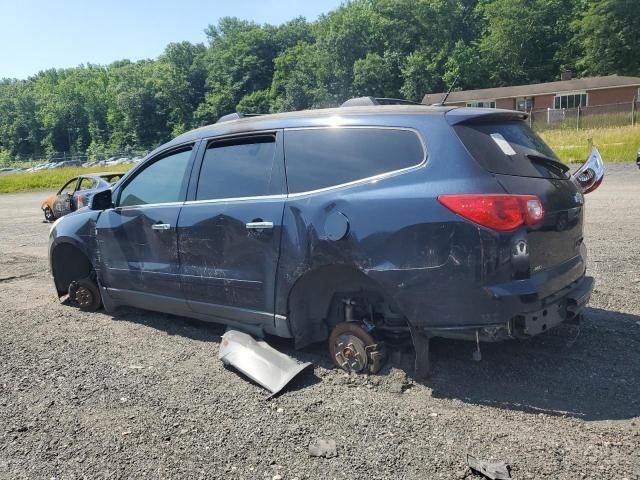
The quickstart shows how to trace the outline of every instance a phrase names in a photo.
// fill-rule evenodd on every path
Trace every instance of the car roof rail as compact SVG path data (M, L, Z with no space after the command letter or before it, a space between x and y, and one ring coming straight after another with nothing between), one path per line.
M229 121L236 120L249 117L254 117L263 115L264 114L255 113L251 113L235 112L228 114L224 115L217 120L216 123L221 123Z
M361 97L352 98L348 100L341 104L341 107L375 106L382 105L421 105L420 103L414 102L409 100L401 99L378 97L367 96Z

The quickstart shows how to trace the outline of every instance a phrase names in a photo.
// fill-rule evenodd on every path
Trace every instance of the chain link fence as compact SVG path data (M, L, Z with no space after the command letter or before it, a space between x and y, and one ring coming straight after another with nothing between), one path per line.
M535 110L529 112L529 123L531 127L538 131L554 129L568 129L599 128L634 125L638 125L640 118L638 111L640 102L634 101L594 106L585 106L574 108Z

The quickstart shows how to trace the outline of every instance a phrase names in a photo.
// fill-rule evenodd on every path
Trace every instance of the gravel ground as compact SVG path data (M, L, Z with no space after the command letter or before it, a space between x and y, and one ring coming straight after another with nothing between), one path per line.
M589 266L598 283L582 327L564 326L530 341L485 345L482 362L471 362L472 344L437 340L433 349L433 376L423 384L410 379L407 354L403 364L383 370L383 375L352 377L331 368L323 346L296 352L287 341L272 341L276 347L315 364L283 394L269 401L267 392L222 366L217 357L222 327L127 308L114 317L101 312L88 314L56 302L46 270L46 242L49 225L42 222L39 201L44 194L0 195L0 479L39 478L245 478L249 479L362 478L475 478L464 466L467 452L479 458L510 463L513 479L640 478L640 227L637 207L640 194L640 173L633 165L610 165L604 185L588 197L586 235L590 253ZM309 457L308 444L319 439L333 439L338 447L335 458Z

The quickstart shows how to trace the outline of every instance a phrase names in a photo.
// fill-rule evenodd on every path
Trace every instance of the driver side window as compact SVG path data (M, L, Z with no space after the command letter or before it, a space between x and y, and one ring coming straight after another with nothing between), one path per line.
M121 207L184 201L183 183L192 150L188 148L170 154L154 161L135 176L121 191L119 206Z

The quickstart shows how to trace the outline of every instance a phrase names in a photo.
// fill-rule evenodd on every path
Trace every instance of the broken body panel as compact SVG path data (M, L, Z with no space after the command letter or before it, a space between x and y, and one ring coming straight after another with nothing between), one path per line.
M224 323L258 335L269 333L293 338L298 348L327 338L332 327L344 319L333 310L336 293L356 295L374 292L409 324L402 328L428 336L490 340L533 334L524 317L552 306L566 318L579 314L588 299L592 283L585 275L586 251L582 242L583 205L575 184L568 179L535 179L491 173L476 161L451 125L480 118L517 122L522 115L516 112L405 106L401 107L349 108L268 116L228 122L190 132L151 153L110 192L114 205L104 211L83 211L70 215L52 228L50 258L54 258L56 246L69 241L92 261L107 311L124 304ZM315 191L291 193L287 188L287 134L295 129L385 128L410 130L421 138L425 159L414 167ZM267 196L197 201L198 177L206 150L213 140L244 137L266 132L277 136L278 149L272 175L277 180ZM539 195L548 213L540 225L524 225L510 232L498 232L467 221L438 202L439 194L503 194L526 193ZM184 196L173 204L147 205L136 210L117 206L122 187L156 157L186 145L193 152L184 180ZM59 281L52 264L58 295L66 293L65 281ZM157 231L153 225L168 225L167 230Z
M245 375L274 394L278 393L296 376L305 369L311 366L310 362L299 362L269 346L266 342L254 340L251 336L243 332L232 330L228 330L222 337L218 358L226 365L230 365L236 368Z

